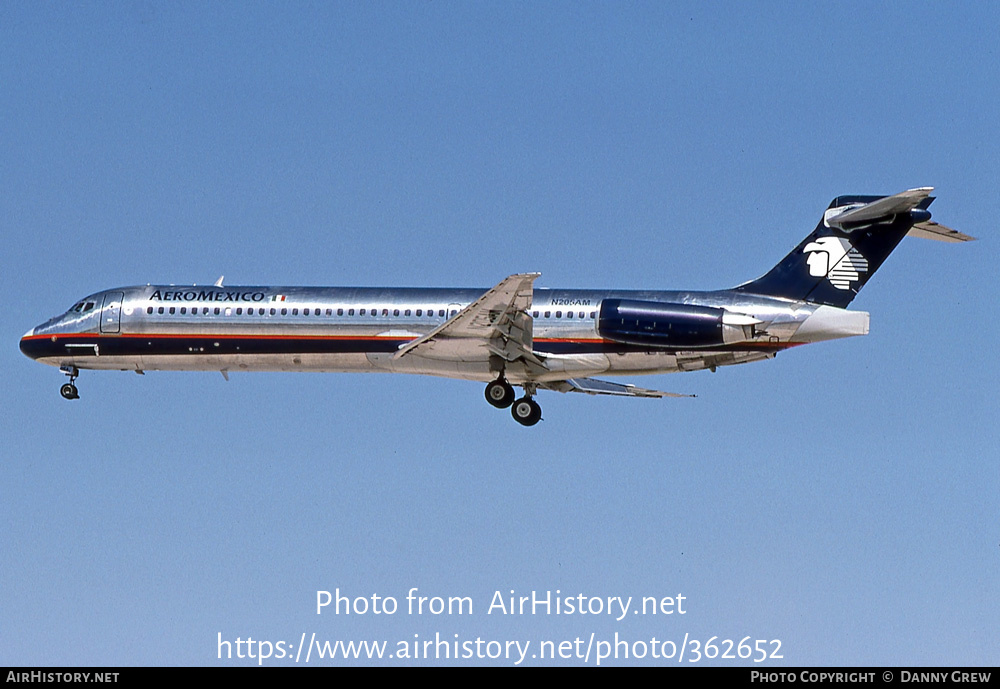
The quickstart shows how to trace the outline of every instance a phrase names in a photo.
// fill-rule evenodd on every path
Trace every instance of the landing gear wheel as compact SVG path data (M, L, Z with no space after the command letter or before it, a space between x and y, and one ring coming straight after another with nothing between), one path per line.
M490 383L486 386L485 393L486 400L493 406L497 408L505 408L509 407L513 404L515 397L515 393L512 387L504 380L499 379Z
M79 375L79 371L77 367L73 365L62 365L59 369L69 377L69 382L61 386L60 393L65 399L71 400L79 398L78 390L74 384L76 379Z
M525 426L534 426L541 418L541 410L539 405L530 397L525 396L514 402L511 408L511 413L514 419L519 423Z

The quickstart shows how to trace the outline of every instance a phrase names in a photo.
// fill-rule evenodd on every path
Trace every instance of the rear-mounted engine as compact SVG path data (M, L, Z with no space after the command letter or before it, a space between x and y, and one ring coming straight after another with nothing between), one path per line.
M763 321L744 315L732 313L720 308L671 303L653 302L613 299L606 299L601 302L598 324L598 332L603 338L626 344L658 346L676 348L702 348L752 340L758 333L755 326Z

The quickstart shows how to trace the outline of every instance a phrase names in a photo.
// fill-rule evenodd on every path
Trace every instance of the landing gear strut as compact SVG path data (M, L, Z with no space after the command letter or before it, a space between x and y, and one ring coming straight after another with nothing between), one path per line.
M69 400L78 399L79 397L78 390L74 383L79 374L79 370L74 366L64 366L59 369L69 376L69 382L61 386L60 393L65 399Z

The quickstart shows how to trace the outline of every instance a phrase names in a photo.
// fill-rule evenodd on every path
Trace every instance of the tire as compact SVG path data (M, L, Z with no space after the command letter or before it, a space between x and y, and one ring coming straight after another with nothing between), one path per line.
M539 405L530 397L522 397L512 404L511 410L512 417L519 423L525 426L532 426L538 423L541 418L541 410Z
M485 396L488 403L497 408L505 408L510 407L513 403L515 396L514 389L505 381L497 380L488 384L485 390Z

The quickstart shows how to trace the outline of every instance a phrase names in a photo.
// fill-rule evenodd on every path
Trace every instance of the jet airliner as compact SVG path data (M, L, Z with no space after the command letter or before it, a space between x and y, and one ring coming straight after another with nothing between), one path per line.
M190 370L243 371L385 372L441 376L484 382L486 400L496 408L510 408L514 420L528 427L542 419L535 397L539 390L656 398L686 396L601 380L592 376L657 374L707 369L773 358L777 352L797 345L869 333L869 313L845 309L905 235L959 243L974 239L930 220L931 188L917 188L891 196L841 196L833 200L814 231L764 276L729 289L710 291L567 290L535 288L538 272L511 275L489 289L225 286L221 277L213 286L149 285L102 290L77 301L67 312L29 330L19 343L26 356L60 368L70 379L60 389L66 400L80 397L75 382L81 369L130 370Z

